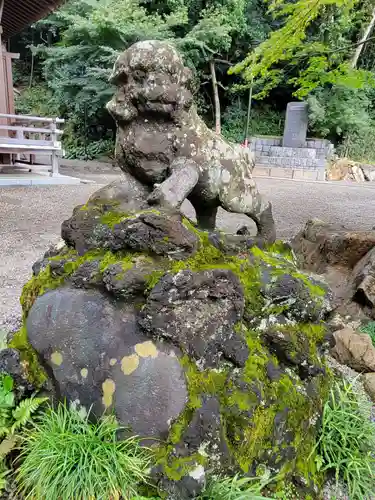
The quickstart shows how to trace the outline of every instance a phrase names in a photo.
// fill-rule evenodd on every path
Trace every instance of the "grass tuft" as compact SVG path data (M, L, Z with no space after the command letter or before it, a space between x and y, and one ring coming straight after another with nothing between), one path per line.
M214 478L209 482L204 491L199 497L199 500L273 500L261 495L261 491L265 488L265 483L258 478L242 477L236 476L229 478Z
M361 332L369 335L372 341L372 343L375 347L375 323L374 321L370 321L365 325L361 326L360 330Z
M353 385L346 382L337 382L331 390L329 399L324 406L321 432L318 443L317 465L320 469L333 472L337 481L341 478L347 484L350 500L364 500L372 498L375 490L375 460L374 456L375 446L375 425L371 419L371 404L366 401L359 400L353 389Z
M96 423L91 423L88 418L82 419L77 412L61 404L56 409L50 408L35 422L31 430L24 434L17 477L19 488L25 499L42 500L55 500L88 499L105 500L122 498L127 500L137 496L137 489L140 484L147 482L151 456L150 450L140 446L138 437L129 437L122 440L118 440L118 433L123 430L112 416L105 416Z

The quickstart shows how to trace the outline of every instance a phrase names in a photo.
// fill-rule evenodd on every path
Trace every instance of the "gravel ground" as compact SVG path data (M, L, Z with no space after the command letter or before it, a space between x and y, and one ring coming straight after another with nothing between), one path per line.
M44 253L50 243L56 242L59 237L61 221L70 216L74 206L85 202L90 195L104 183L115 178L116 172L102 171L98 168L94 173L86 172L83 177L97 180L98 184L83 184L76 186L22 187L0 189L0 328L15 328L20 314L20 309L18 301L23 285L30 275L32 263ZM287 239L295 234L309 218L317 217L330 222L340 223L352 229L370 229L375 225L373 214L375 210L375 186L363 185L348 185L341 183L313 183L290 181L282 179L259 179L257 181L260 189L273 203L279 238ZM225 230L234 232L237 228L249 221L246 217L219 212L218 225ZM193 214L191 208L186 206L189 215Z

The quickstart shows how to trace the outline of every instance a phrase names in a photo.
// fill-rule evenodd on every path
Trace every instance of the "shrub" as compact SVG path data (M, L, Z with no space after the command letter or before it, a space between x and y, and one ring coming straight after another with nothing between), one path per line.
M107 139L98 141L90 142L85 146L81 144L79 145L73 145L68 143L66 146L66 152L65 157L69 159L90 160L103 156L111 157L114 152L114 144L113 140Z
M18 114L48 117L59 116L59 111L52 98L52 92L44 85L37 85L30 88L26 88L21 91L20 95L16 96L15 103L16 110Z
M138 437L129 437L122 440L118 440L118 433L124 431L112 416L104 416L96 423L91 423L87 417L83 419L77 412L61 404L56 409L50 408L36 421L31 432L24 435L20 464L17 473L19 488L26 498L57 500L65 500L91 498L99 500L117 499L121 496L125 500L137 497L137 486L147 481L151 455L150 450L140 446Z
M334 473L337 480L341 477L348 486L350 500L363 500L372 498L375 487L375 461L374 457L375 445L375 426L371 419L371 406L367 401L363 401L357 398L352 385L346 382L341 383L337 382L331 390L329 399L324 406L321 432L318 443L318 450L317 461L318 467Z
M282 135L284 120L284 114L277 111L269 106L265 105L262 107L253 107L250 115L249 132L249 136L266 135L277 136ZM228 140L239 143L242 143L244 139L247 116L247 105L240 103L228 107L223 115L223 122L222 133Z

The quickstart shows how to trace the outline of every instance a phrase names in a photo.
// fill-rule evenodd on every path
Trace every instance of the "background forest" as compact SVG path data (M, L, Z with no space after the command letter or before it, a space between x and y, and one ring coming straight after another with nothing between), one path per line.
M249 135L281 135L283 128L286 104L291 100L305 99L310 103L310 135L329 138L336 144L338 153L358 160L375 161L375 33L373 27L375 20L375 0L354 1L342 0L298 0L293 2L252 0L69 0L57 12L24 31L10 42L10 51L21 53L21 59L15 63L15 80L17 91L17 109L19 113L55 115L67 118L63 143L69 158L92 158L112 151L115 124L104 108L113 91L108 82L108 75L118 54L134 42L146 39L164 39L172 41L178 46L195 75L197 105L206 122L233 141L244 142L249 95L253 94Z

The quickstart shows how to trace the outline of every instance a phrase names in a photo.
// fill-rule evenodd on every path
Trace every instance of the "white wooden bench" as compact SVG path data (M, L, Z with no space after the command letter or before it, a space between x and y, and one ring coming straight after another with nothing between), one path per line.
M63 153L61 143L57 138L64 132L58 128L64 121L63 119L7 114L0 114L0 168L6 165L10 165L16 168L26 168L29 170L39 170L48 169L51 176L55 176L59 175L59 153ZM35 163L35 157L41 155L50 157L50 164L45 164ZM1 164L1 157L9 159L5 163Z

